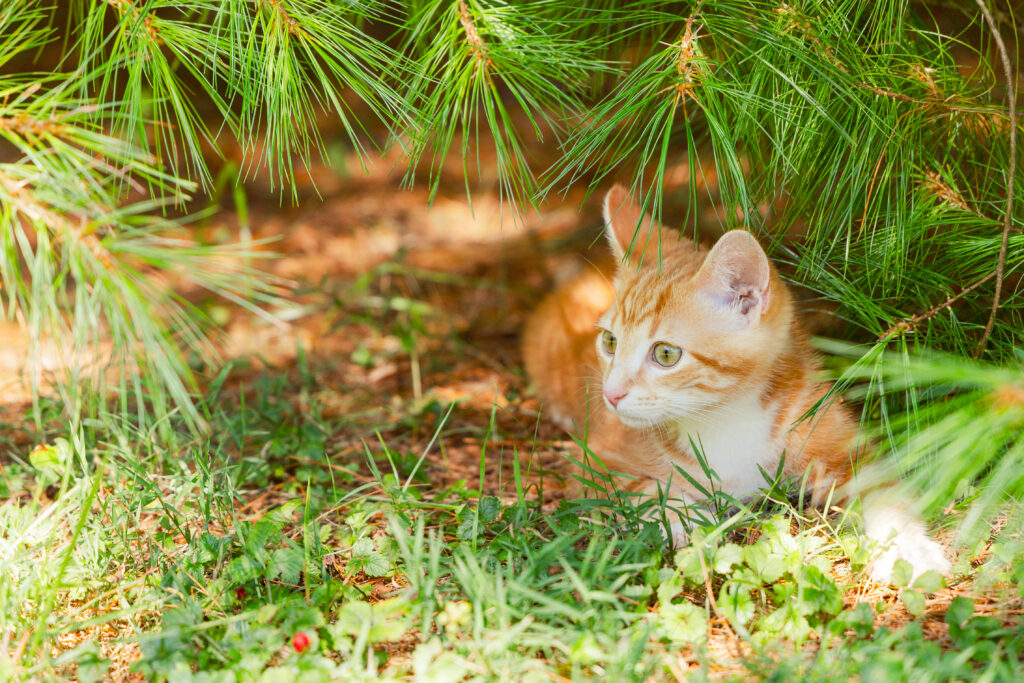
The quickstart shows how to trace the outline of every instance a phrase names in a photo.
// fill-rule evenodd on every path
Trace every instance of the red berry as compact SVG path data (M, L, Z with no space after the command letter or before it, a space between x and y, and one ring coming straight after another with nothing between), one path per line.
M243 587L238 587L235 591L236 599L240 601L247 597L247 590Z
M310 642L308 636L302 632L298 632L293 635L292 644L293 647L296 652L301 653L309 647Z

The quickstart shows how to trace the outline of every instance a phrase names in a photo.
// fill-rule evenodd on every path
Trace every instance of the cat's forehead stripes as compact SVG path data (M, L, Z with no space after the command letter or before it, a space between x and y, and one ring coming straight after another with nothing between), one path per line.
M682 275L669 276L652 270L639 272L625 285L624 290L616 299L616 319L625 326L635 327L647 320L652 335L660 325L661 319L673 297L674 286L682 279Z

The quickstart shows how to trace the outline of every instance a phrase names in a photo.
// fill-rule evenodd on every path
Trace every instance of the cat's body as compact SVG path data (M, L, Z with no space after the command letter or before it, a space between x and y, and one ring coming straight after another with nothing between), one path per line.
M669 499L691 504L703 496L676 469L682 469L707 489L715 488L740 499L765 487L764 472L774 474L782 461L785 476L808 476L809 491L819 500L851 480L856 452L857 423L838 401L823 405L809 418L801 420L829 391L815 378L820 368L795 315L790 294L754 237L740 230L725 234L710 251L657 225L639 209L624 188L615 187L604 201L607 236L619 265L612 282L590 270L552 294L530 319L523 337L526 366L550 417L586 436L588 447L609 471L621 473L616 482L621 489L651 495L664 491ZM875 575L885 578L897 556L910 559L917 569L949 569L941 552L911 515L891 529L914 545L876 563ZM710 483L693 446L697 447L718 479ZM868 520L884 541L890 526ZM684 538L681 525L673 527L677 541ZM883 513L896 518L898 510Z

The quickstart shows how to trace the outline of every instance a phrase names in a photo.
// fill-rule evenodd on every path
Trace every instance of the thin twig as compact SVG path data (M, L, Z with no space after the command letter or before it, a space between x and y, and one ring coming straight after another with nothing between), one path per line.
M115 269L115 259L111 253L95 235L93 231L85 228L89 220L84 216L77 216L78 224L73 219L53 210L34 198L28 181L18 181L0 171L0 189L8 202L35 225L44 226L59 235L66 235L85 246L97 260L108 270Z
M676 64L676 70L681 80L675 87L675 103L677 104L687 96L694 97L692 93L695 87L694 73L696 69L693 62L696 52L694 45L698 34L693 30L695 15L691 15L687 20L685 32L679 39L679 51Z
M918 105L919 109L928 108L938 108L950 112L954 112L984 117L1008 117L1010 112L1001 108L991 107L976 104L964 103L963 99L955 100L962 103L957 104L950 100L932 99L921 99L887 89L879 87L863 81L854 83L859 87L867 90L877 95L903 102Z
M1006 197L1006 204L1000 250L995 271L995 290L991 311L981 339L974 355L980 356L990 336L999 308L1006 263L1009 233L1011 227L1016 169L1016 139L1017 123L1016 119L1015 82L1008 52L993 16L984 0L975 0L979 7L991 31L1002 60L1006 82L1010 124L1009 167Z
M279 20L286 28L289 34L299 38L306 37L307 35L297 20L290 15L285 7L282 5L281 0L264 0L256 2L258 6L262 4L268 6L276 13Z
M493 67L493 63L487 53L487 48L479 33L468 6L464 0L459 0L459 19L465 32L467 42L470 47L471 53L479 66Z
M911 330L921 323L948 307L963 297L995 277L997 273L993 271L966 287L958 293L949 297L943 302L924 312L896 322L892 326L879 336L879 341L884 341L899 333Z
M148 13L144 16L141 15L140 11L131 0L105 0L107 4L114 8L124 17L130 17L133 21L138 22L141 16L142 25L145 31L150 37L156 45L162 45L163 41L154 23L152 14Z
M675 102L677 104L688 96L696 100L693 91L695 87L695 74L699 77L701 70L700 64L695 65L694 61L697 54L695 46L698 32L694 30L694 23L706 0L700 0L686 21L685 30L679 41L679 52L676 64L676 69L681 81L676 87Z
M66 126L58 123L53 119L41 120L24 113L13 116L0 117L0 131L10 131L23 136L48 134L56 136L63 136L66 130Z

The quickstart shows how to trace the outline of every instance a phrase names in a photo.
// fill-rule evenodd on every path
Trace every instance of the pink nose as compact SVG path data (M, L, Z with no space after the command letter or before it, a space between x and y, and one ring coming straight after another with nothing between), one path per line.
M613 407L617 407L618 403L628 394L628 390L615 390L606 387L603 391L604 396L606 399Z

